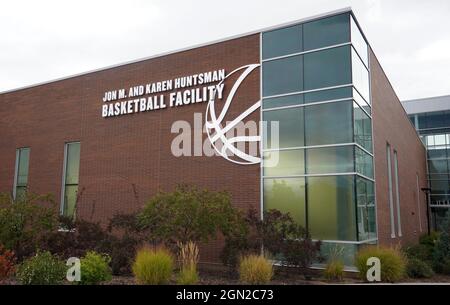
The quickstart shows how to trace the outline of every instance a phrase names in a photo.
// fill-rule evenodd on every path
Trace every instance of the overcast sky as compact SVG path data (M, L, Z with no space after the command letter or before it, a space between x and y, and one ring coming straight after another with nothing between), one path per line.
M272 1L254 0L226 0L222 1L206 0L189 1L185 0L134 0L122 1L110 0L100 1L90 0L62 1L41 0L37 1L5 0L0 2L0 91L12 89L111 65L238 34L350 6L352 7L376 54L400 98L407 99L450 94L450 33L450 0L285 0Z

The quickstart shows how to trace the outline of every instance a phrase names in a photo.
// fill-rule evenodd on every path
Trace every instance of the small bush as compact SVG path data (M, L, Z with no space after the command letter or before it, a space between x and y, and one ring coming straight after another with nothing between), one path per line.
M184 285L190 285L198 283L199 276L198 278L197 266L199 259L199 251L197 245L193 242L189 242L187 243L178 243L179 251L179 259L181 267L180 272L178 279L178 283Z
M422 245L429 246L432 248L434 247L438 239L439 239L440 233L436 231L432 231L429 235L427 234L422 235L419 239L419 243Z
M181 285L194 285L198 283L199 278L198 273L196 269L191 267L182 267L179 274L177 279L177 283Z
M66 274L67 268L64 263L55 257L47 251L48 252L38 252L35 256L28 259L23 262L19 267L17 273L17 277L20 282L25 285L54 285L62 283L64 279Z
M326 267L323 272L326 279L330 281L340 281L343 279L344 269L344 265L341 261L337 260L333 260L328 263L327 263Z
M173 269L174 264L172 255L168 251L163 248L160 248L155 250L144 248L139 250L132 268L133 273L136 279L139 284L155 285L168 283L171 277Z
M416 244L418 245L409 246L404 248L403 250L408 259L417 259L421 261L427 262L431 262L432 260L433 252L433 248L428 245L424 244Z
M442 224L441 228L441 232L435 244L433 255L433 266L434 270L438 273L450 275L450 214L447 212L447 218Z
M416 258L411 258L413 259L409 259L406 268L407 275L411 278L431 278L434 274L434 273L431 267L426 263Z
M14 253L14 252L7 250L0 244L0 283L7 278L13 274L15 270L15 265L16 259Z
M273 275L273 264L267 259L263 256L259 255L249 255L241 259L239 269L240 280L244 283L251 284L264 284L269 283Z
M380 258L381 268L381 280L384 282L396 282L403 278L405 274L406 264L406 260L401 253L397 249L389 248L384 248L380 247L370 246L361 249L357 254L355 258L355 264L359 271L360 277L364 280L366 280L367 269L368 270L370 266L367 266L367 260L372 257Z
M80 284L85 285L95 285L107 281L111 280L111 270L109 266L110 260L109 256L96 253L97 252L89 251L81 260L81 279Z

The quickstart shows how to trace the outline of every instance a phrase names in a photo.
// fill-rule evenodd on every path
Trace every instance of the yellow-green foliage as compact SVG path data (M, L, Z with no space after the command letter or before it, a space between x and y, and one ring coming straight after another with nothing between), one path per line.
M333 260L328 263L327 263L326 267L323 272L326 279L332 281L338 281L342 280L344 272L344 265L341 261L337 260Z
M240 278L241 282L249 284L264 284L269 283L273 275L273 264L268 259L263 256L259 255L249 255L241 259L239 269Z
M133 273L136 279L139 284L156 285L161 284L165 284L169 282L172 274L174 263L173 258L169 251L163 248L155 249L143 248L137 252L136 258L134 263L132 267Z
M367 270L372 266L367 266L367 260L372 257L380 258L381 270L381 280L384 282L396 282L404 278L406 269L406 259L398 249L372 246L360 249L357 254L355 258L355 264L359 271L360 276L363 280L367 280L366 279Z
M179 251L180 271L179 276L177 280L178 284L187 285L197 284L199 278L197 270L197 266L199 259L199 251L197 245L191 241L186 243L178 243Z

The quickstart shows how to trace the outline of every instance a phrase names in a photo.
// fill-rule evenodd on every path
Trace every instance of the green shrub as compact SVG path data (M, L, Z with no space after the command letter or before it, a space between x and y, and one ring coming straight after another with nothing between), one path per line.
M381 280L384 282L396 282L403 278L405 274L406 268L406 260L402 254L396 249L371 246L360 249L356 255L355 260L355 264L359 271L360 276L363 280L367 280L366 279L367 270L371 267L367 265L367 260L372 257L380 258L381 270Z
M93 251L89 251L81 260L81 279L80 284L85 285L94 285L111 280L112 276L111 274L111 270L109 266L110 260L109 256L99 254Z
M196 269L192 267L182 267L179 274L177 279L177 283L181 285L193 285L198 283L199 278L198 273Z
M418 245L408 246L404 248L403 249L403 253L404 252L408 259L417 259L421 261L427 262L431 262L432 261L433 253L433 247L430 246L426 244L416 244Z
M434 273L431 267L426 263L416 258L411 258L413 259L408 259L408 262L406 268L406 272L409 277L414 278L428 278L433 277Z
M199 259L199 251L197 245L193 242L189 242L187 243L178 243L179 251L179 255L178 255L181 267L177 282L182 285L189 285L196 284L199 278L197 270L197 266Z
M433 266L434 270L438 273L450 275L450 213L447 213L446 220L442 224L441 228L441 232L435 244L433 255Z
M65 264L47 251L45 252L38 252L35 256L28 259L23 262L19 267L16 275L18 279L22 284L27 285L54 285L62 283L66 275L67 268Z
M40 248L40 241L50 232L55 230L58 225L57 209L55 207L55 203L51 195L38 195L27 192L22 196L18 196L18 200L13 200L9 194L5 193L0 193L0 244L14 252L19 261L36 253L36 249Z
M165 284L169 282L172 274L174 263L172 255L167 250L160 248L155 250L146 248L143 248L137 252L136 258L134 263L132 267L132 270L137 282L140 284L155 285L161 284Z
M429 246L432 248L434 247L438 239L439 239L440 233L436 231L432 231L429 235L427 234L422 235L419 239L419 243L422 245Z
M269 283L273 275L273 264L267 259L263 256L259 255L249 255L241 259L239 269L239 273L241 282L249 284L264 284Z
M343 279L344 271L344 265L341 261L337 260L333 260L329 262L328 262L323 272L325 278L330 281L339 281Z

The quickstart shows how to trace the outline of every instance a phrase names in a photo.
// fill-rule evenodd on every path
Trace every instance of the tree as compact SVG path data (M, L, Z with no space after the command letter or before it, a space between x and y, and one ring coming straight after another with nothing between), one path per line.
M184 243L189 241L200 242L206 242L215 237L218 232L224 230L229 230L230 226L229 222L236 217L237 212L231 205L230 195L226 192L215 192L182 185L177 187L173 192L161 192L154 196L146 205L143 210L138 216L138 221L142 229L148 231L149 240L155 243L163 243L170 247L174 247L178 241Z

